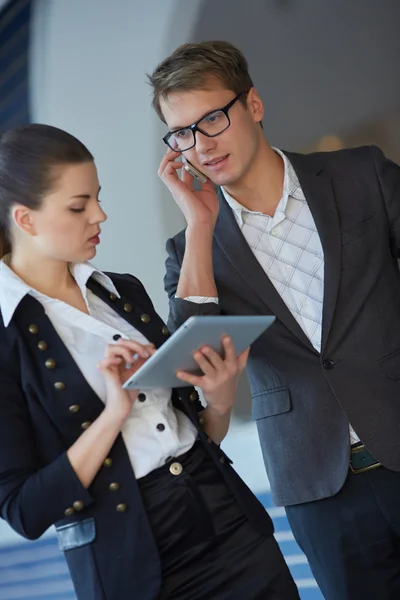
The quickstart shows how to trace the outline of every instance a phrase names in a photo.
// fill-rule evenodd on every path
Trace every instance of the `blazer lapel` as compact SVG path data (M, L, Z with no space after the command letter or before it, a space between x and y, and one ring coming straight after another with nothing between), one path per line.
M113 281L121 296L120 298L109 292L100 284L91 277L87 283L87 287L113 309L118 314L141 333L158 348L164 343L169 336L168 330L165 324L159 316L150 305L149 301L144 297L139 288L135 294L124 295L124 290L120 289L117 281ZM111 273L106 274L113 279Z
M314 219L324 252L324 288L321 354L326 344L334 316L340 280L341 258L341 235L339 217L331 178L323 176L322 169L319 163L306 155L292 154L286 153L294 168Z
M237 272L239 277L264 304L270 314L274 315L303 343L313 348L309 340L291 313L254 255L240 230L232 211L219 189L220 211L215 230L215 239L223 253ZM244 289L243 294L248 295L248 290Z

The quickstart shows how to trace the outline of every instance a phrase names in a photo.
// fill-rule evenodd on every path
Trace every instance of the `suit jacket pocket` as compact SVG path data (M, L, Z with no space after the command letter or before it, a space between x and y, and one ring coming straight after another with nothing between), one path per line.
M291 408L290 392L288 388L283 387L270 390L258 392L252 396L252 416L253 420L257 420L289 412Z
M365 219L352 227L341 234L342 241L342 245L344 246L358 239L366 234L371 228L373 222L373 218L374 217L370 216Z
M389 355L380 361L380 366L386 375L388 377L392 379L400 379L400 350L399 350Z
M351 267L355 267L363 265L373 257L371 250L372 245L371 235L374 231L373 226L374 221L372 217L368 217L368 218L357 224L341 234L342 248L342 255L341 259L342 265L342 270Z
M60 550L65 551L81 547L91 543L95 540L96 536L95 522L94 518L84 520L56 527Z

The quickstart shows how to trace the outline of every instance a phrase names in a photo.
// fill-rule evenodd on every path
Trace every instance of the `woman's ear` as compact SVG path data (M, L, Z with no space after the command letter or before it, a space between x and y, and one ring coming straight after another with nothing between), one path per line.
M32 236L36 235L35 226L35 222L34 215L32 210L23 205L15 205L12 210L11 216L14 223L16 227L27 234Z

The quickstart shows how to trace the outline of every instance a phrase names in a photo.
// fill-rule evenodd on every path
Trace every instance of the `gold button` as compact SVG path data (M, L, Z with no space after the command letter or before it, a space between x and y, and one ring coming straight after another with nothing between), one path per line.
M92 422L88 421L86 422L85 422L81 424L81 428L84 430L88 429L91 424L91 423Z
M125 303L123 308L125 312L129 313L132 312L133 308L131 304L127 303Z
M204 417L200 416L202 417L199 417L199 424L202 425L206 422L205 421Z
M69 411L74 414L78 413L80 409L80 406L75 404L76 405L73 405L69 406Z
M108 457L104 460L103 464L105 468L106 467L111 467L113 463L112 459Z
M38 349L42 351L44 351L48 349L48 344L44 341L39 341L38 344Z
M33 324L31 324L28 329L31 334L37 334L39 330L39 327L37 325Z
M150 322L151 321L151 317L147 314L142 314L141 317L141 321L146 324Z
M73 508L71 507L67 508L64 512L65 516L70 516L75 512Z
M171 474L175 475L179 475L182 473L183 469L182 465L180 463L176 462L175 462L171 464L169 468Z
M45 365L47 369L54 369L56 365L56 361L54 359L50 358L45 361Z
M166 336L170 335L169 334L169 331L167 327L167 326L164 325L161 330L163 335Z
M191 401L195 402L194 401L198 400L199 396L197 392L195 391L193 391L190 395L189 397L190 401Z
M55 382L54 385L55 389L58 390L64 390L66 388L66 384L63 382Z
M117 300L117 296L113 293L110 293L109 298L112 302L116 301Z
M84 507L84 503L81 501L75 501L73 504L73 509L76 511L81 511Z
M127 505L124 503L122 503L117 505L116 510L119 512L125 512L127 509Z
M114 482L109 485L109 490L112 491L118 491L120 488L120 484L116 482Z

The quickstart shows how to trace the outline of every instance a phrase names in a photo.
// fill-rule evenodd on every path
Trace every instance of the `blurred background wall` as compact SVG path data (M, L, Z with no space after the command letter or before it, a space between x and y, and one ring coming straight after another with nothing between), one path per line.
M109 216L95 263L101 269L135 273L148 289L160 314L165 318L168 310L163 285L165 240L184 226L183 219L155 173L165 149L160 137L166 132L150 107L151 98L145 75L181 42L220 38L233 42L246 54L254 81L266 104L264 127L269 142L284 149L309 152L372 143L379 144L390 157L400 162L400 81L398 65L400 54L400 3L396 0L248 0L146 0L0 0L0 128L29 120L63 127L80 138L95 155L101 181L103 206ZM74 598L63 559L58 555L52 530L38 543L23 543L1 522L0 527L0 600L49 598L67 600ZM263 467L254 424L249 421L247 385L243 379L234 425L224 445L240 474L269 507L268 483ZM282 509L271 507L279 540L305 600L321 598L305 560L293 540Z

